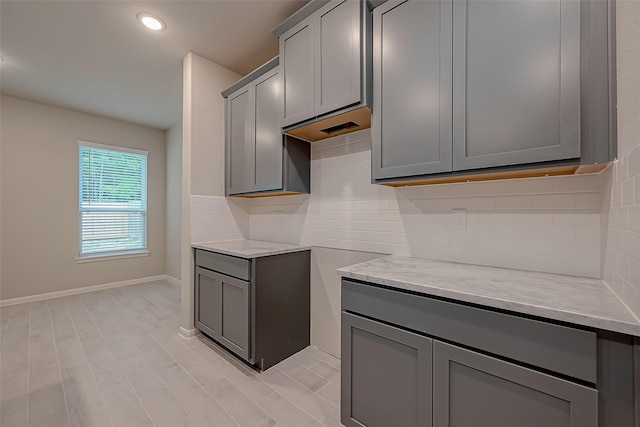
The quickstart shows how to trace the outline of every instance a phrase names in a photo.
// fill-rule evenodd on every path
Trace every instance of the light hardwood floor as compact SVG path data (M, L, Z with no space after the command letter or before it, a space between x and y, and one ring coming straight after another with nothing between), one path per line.
M0 308L0 426L5 427L56 427L60 426L103 427L256 426L339 426L339 360L314 348L308 348L261 374L252 370L203 337L186 340L178 336L180 289L163 281L143 284Z

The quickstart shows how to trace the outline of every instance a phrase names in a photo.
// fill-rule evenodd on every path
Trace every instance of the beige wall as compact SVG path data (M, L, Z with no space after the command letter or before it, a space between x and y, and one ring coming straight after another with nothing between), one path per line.
M190 109L190 120L188 121L191 147L191 194L206 196L225 196L224 183L224 99L221 95L222 91L226 89L243 76L197 55L190 53L185 59L189 64L190 73L182 75L184 80L190 78L189 84L190 92L183 95L190 99L182 107ZM187 121L183 120L186 127Z
M603 259L604 279L634 313L640 318L640 1L617 1L617 39L618 159L609 175L609 183L603 209L603 239L606 243Z
M242 77L238 74L190 52L183 59L183 127L182 162L181 255L182 276L181 311L181 327L184 334L194 330L193 259L191 247L191 195L210 196L224 196L224 102L220 93Z
M340 340L341 282L336 270L342 267L368 261L386 255L380 254L327 248L313 247L311 256L311 345L340 358Z
M167 275L178 280L181 278L181 205L182 167L182 123L174 126L167 131L166 138L166 218L165 233L166 239L165 262L165 270Z
M1 193L2 263L0 300L165 274L165 132L147 127L14 98L2 95L1 99L2 125L0 136L2 155L1 175L2 189ZM149 256L77 264L78 248L78 140L135 148L148 151L148 238Z

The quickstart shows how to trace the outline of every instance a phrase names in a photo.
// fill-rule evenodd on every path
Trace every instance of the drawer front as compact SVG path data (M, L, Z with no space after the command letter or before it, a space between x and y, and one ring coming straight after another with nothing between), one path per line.
M451 341L595 384L597 368L596 353L596 333L483 309L388 289L343 279L342 284L342 310L360 314L419 332Z
M219 272L223 274L241 279L247 281L251 281L251 261L249 260L226 255L202 250L197 249L195 256L195 265Z

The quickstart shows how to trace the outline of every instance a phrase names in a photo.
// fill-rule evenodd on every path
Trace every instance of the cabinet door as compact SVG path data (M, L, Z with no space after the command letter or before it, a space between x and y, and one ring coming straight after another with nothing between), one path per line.
M244 281L220 274L219 276L220 284L220 306L219 329L219 339L220 343L244 359L249 359L249 340L250 336L249 325L250 282Z
M451 0L435 1L409 0L402 2L392 0L373 10L374 51L373 56L373 116L372 143L373 179L391 178L451 171L452 167L452 113L451 109L452 87L452 4Z
M431 375L432 353L432 340L428 338L378 322L343 312L342 321L341 421L346 426L387 427L391 426L416 427L427 427L432 425L432 379Z
M283 159L283 142L278 115L279 85L277 68L260 77L255 83L255 126L254 130L255 140L255 191L275 190L283 187L282 175Z
M195 322L197 327L202 331L214 339L218 339L220 334L219 329L220 282L218 274L197 266L195 280Z
M253 190L255 181L255 152L253 130L254 117L251 106L253 94L251 84L227 97L226 110L226 178L227 194L234 194L248 192Z
M361 41L360 8L364 6L363 2L352 0L333 0L314 14L316 31L315 38L315 116L320 115L359 102L361 98Z
M598 419L597 415L598 391L510 363L461 348L434 341L433 350L433 427L469 427L480 426L503 427L597 427Z
M281 93L283 99L280 103L281 109L281 126L285 127L304 120L314 117L314 20L312 15L282 35L279 40Z
M580 2L571 0L529 0L509 1L499 0L477 1L461 0L454 2L453 22L454 140L454 170L461 170L547 161L580 157Z

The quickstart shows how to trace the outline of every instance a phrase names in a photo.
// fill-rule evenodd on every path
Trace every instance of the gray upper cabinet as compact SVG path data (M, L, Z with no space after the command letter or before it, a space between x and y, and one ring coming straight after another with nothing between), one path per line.
M227 192L232 193L240 193L251 191L255 182L255 164L253 130L253 124L252 110L250 106L252 95L251 87L245 87L230 96L227 100L226 134L227 142Z
M571 0L557 0L547 1L529 0L511 1L454 1L453 18L454 35L453 42L454 170L460 170L580 158L580 2Z
M310 146L306 143L289 136L284 136L280 129L279 116L280 84L278 70L278 58L275 58L241 80L222 94L226 99L226 195L253 196L268 193L278 194L305 193L310 192Z
M280 104L282 125L284 127L313 117L315 108L314 93L315 88L314 79L315 60L314 58L315 20L309 17L281 36L279 40L279 49L281 60L281 71L280 76L282 91L282 100Z
M255 81L255 118L253 131L255 136L255 191L264 191L282 188L283 184L282 168L283 158L282 152L283 148L282 135L280 131L278 117L278 100L279 84L277 70L274 69Z
M407 0L403 2L389 1L373 10L374 42L374 78L372 138L374 146L372 156L374 178L388 178L450 171L452 167L452 116L451 107L452 85L452 23L452 1L440 1Z
M433 345L433 427L457 427L480 426L503 427L598 427L598 394L596 390L485 355L437 341Z
M439 1L389 0L373 9L373 87L372 176L374 182L389 184L407 182L419 183L431 175L450 176L531 169L530 173L549 173L549 166L565 167L565 173L575 172L580 165L604 164L615 158L615 0L590 1L560 0L443 0Z
M315 115L321 115L360 101L361 93L361 60L360 2L352 0L333 0L321 9L314 15L316 32L315 37Z
M312 0L273 31L279 37L280 75L282 91L281 107L281 126L287 131L318 122L328 118L332 118L345 108L350 110L370 106L364 83L367 79L367 60L365 56L366 34L365 28L370 29L369 16L365 2L361 0ZM327 125L328 128L343 124L338 120ZM315 137L307 136L307 140L316 141ZM363 123L356 123L353 128L364 125ZM328 132L325 137L332 136ZM295 136L303 136L291 133Z

